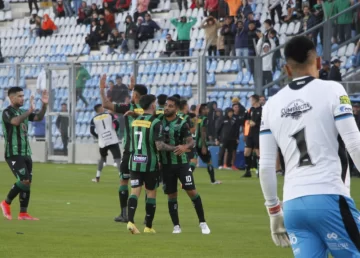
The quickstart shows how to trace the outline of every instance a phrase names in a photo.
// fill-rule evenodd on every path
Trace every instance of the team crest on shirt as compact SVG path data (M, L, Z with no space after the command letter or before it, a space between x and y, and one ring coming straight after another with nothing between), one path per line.
M312 107L309 102L306 102L300 99L296 99L298 100L293 101L284 108L281 111L281 117L286 117L284 118L290 117L296 120L300 118L303 114L311 110L312 108Z

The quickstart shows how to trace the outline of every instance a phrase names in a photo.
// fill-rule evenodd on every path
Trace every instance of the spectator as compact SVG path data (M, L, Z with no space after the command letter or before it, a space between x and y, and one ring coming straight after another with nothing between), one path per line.
M204 10L206 11L207 15L208 15L215 18L216 20L218 17L219 1L217 0L205 0Z
M255 47L257 43L258 39L258 37L255 23L254 21L250 21L248 25L248 56L252 56L250 57L256 56L256 49ZM253 58L248 60L250 68L250 71L253 75L254 71L254 62Z
M37 14L39 12L39 8L37 2L37 0L28 0L28 4L30 12L31 14L33 10L32 5L33 4L34 4L36 11Z
M262 35L257 44L257 49L258 55L263 57L262 63L263 73L263 86L264 86L272 82L273 79L272 74L273 66L272 68L273 61L273 57L274 53L268 54L266 53L269 53L271 49L275 49L276 46L274 41L271 39L269 39L270 44L266 42L264 44L264 37L263 39ZM266 56L262 56L264 55L266 55Z
M50 19L48 14L45 14L43 17L43 19L40 31L39 32L39 36L41 37L45 36L44 37L52 35L53 33L57 28L57 27L51 19Z
M145 16L145 21L141 23L141 25L138 32L138 38L140 42L143 41L145 41L149 39L153 39L154 37L155 32L158 30L160 30L160 28L156 22L154 22L151 18L151 16L148 12Z
M42 121L32 122L32 124L34 128L34 135L36 139L36 141L45 141L45 117L41 120ZM36 110L35 113L37 113L41 110Z
M123 40L118 30L117 29L113 29L111 33L107 43L112 49L116 49L120 47L122 43Z
M34 10L31 12L31 16L29 20L30 25L35 25L35 21L37 16L38 18L36 10Z
M100 13L98 8L96 4L94 2L91 6L90 15L91 16L95 13L98 15Z
M120 46L120 52L124 54L125 54L129 51L128 48L128 42L125 36L125 34L126 33L122 32L121 31L120 36L122 40L122 42Z
M109 9L105 9L104 14L105 14L105 18L107 25L111 28L109 29L114 29L116 28L115 19L114 15L111 13Z
M224 37L221 33L220 29L217 33L218 33L217 47L217 51L218 51L220 56L225 56L225 52Z
M339 38L339 42L340 44L351 38L351 27L353 20L353 11L349 11L344 14L340 15L337 19ZM337 14L352 6L354 4L354 0L337 0L334 7L335 9L335 13Z
M234 110L231 108L226 108L224 117L220 123L217 133L217 137L216 142L218 146L220 141L221 145L220 143L219 160L219 168L221 169L222 167L226 169L230 169L232 165L228 162L231 161L232 154L235 149L237 139L236 138L235 125L234 127L235 122L233 119Z
M73 11L71 7L70 0L62 0L63 2L63 3L65 14L66 17L70 17L73 16Z
M271 30L273 29L272 25L273 25L272 21L269 19L268 19L264 21L264 25L265 31L264 33L265 41L268 41L269 35L268 35Z
M207 118L208 116L208 123L207 134L210 142L215 142L215 140L217 137L217 133L215 130L215 121L217 106L217 102L215 101L208 103L209 112Z
M125 24L126 28L125 33L125 37L127 40L127 44L129 52L132 53L135 51L135 45L137 38L137 34L138 28L134 22L132 20L132 16L128 15L125 20Z
M115 84L112 88L110 84L110 88L107 93L107 97L111 102L118 103L125 103L126 98L129 96L129 91L128 87L124 84L122 82L122 78L121 76L117 76L116 79L116 86Z
M272 63L273 70L271 71L275 72L277 70L279 61L280 61L281 57L281 52L279 48L274 54L273 57L273 65ZM280 44L279 40L277 36L277 32L273 29L269 32L269 39L272 39L274 41L275 45L275 47L278 47Z
M140 16L137 18L137 22L136 25L138 28L139 29L141 25L144 21L144 18Z
M137 3L137 10L134 14L134 20L138 20L136 19L140 16L144 18L146 13L147 13L150 0L138 0Z
M248 18L245 20L244 27L247 28L248 28L248 26L250 22L254 22L256 28L260 28L261 27L261 23L257 20L255 20L254 15L254 13L253 12L249 12L246 17Z
M324 17L324 13L323 8L321 2L323 1L318 0L318 4L316 4L313 8L313 15L315 19L315 26L316 26L322 22ZM319 34L321 42L323 42L323 29L319 28L321 29L316 29L312 34L313 41L317 46L317 38Z
M217 133L219 129L223 118L223 113L222 109L218 108L216 109L215 118L215 130Z
M234 111L233 120L236 122L233 124L235 136L236 141L234 141L235 146L235 150L237 149L237 145L239 144L239 140L240 132L241 127L244 127L245 119L247 112L245 107L240 103L239 98L236 97L232 99L232 108ZM236 169L234 165L235 164L236 156L236 152L237 151L233 151L232 156L229 156L229 159L231 159L231 162L230 162L233 166L234 171Z
M329 80L338 81L336 82L341 82L342 80L342 76L340 70L341 61L338 59L336 59L330 63L334 64L333 65L330 70L329 76Z
M66 116L59 115L56 121L56 126L60 133L63 144L63 154L66 155L68 154L68 147L67 149L68 143L68 134L69 122L69 118L70 117ZM67 112L67 105L66 103L62 103L61 106L61 112Z
M322 68L319 72L319 79L323 80L327 80L329 79L330 63L329 61L325 60L323 61L322 62Z
M250 5L248 0L244 0L243 4L238 10L238 15L237 15L238 17L242 16L244 17L248 17L248 14L252 13L252 10L251 5Z
M287 14L284 19L285 22L289 22L291 20L295 10L296 4L295 0L287 0L285 3L284 8L285 6L285 13L287 13Z
M180 21L178 19L174 18L170 20L172 24L176 27L178 35L177 39L179 51L180 56L189 56L190 38L190 32L192 27L196 24L197 20L197 18L191 17L189 22L187 22L187 18L185 16L181 16Z
M85 8L87 5L86 1L80 0L73 0L74 7L75 13L77 10L77 13L82 6L83 6L83 2L85 2Z
M201 29L202 27L205 31L205 38L207 43L208 51L208 56L216 56L217 48L218 29L222 26L220 24L214 17L210 16L206 19L205 19L200 27Z
M78 24L82 24L84 23L86 18L90 16L90 10L88 6L87 5L86 1L82 1L81 5L78 9L78 15L77 24L80 25Z
M225 24L222 26L221 33L224 37L225 55L227 56L234 55L235 50L234 43L234 34L232 29L233 23L232 18L229 16L228 15L225 19Z
M77 102L80 98L87 107L88 105L88 103L86 99L83 95L83 92L85 87L86 81L90 79L91 77L89 73L84 67L80 65L80 67L77 73L76 80L76 96Z
M107 99L111 102L112 100L111 99L112 91L114 87L114 82L113 80L109 80L108 84L109 90L107 92Z
M132 0L117 0L115 6L115 10L118 12L128 11L130 7L131 1Z
M99 32L99 27L97 23L97 20L93 19L91 23L90 32L91 33L87 35L85 39L85 42L89 45L91 49L96 50L98 49L99 36L100 36Z
M182 6L184 6L184 9L187 10L188 8L187 0L177 0L178 5L180 12L182 10Z
M233 32L235 35L235 48L236 56L244 58L245 59L239 59L239 68L241 71L242 67L242 62L243 60L248 71L250 71L250 68L248 60L249 51L248 48L248 28L244 28L244 23L240 20L235 24L233 26Z
M268 9L270 13L272 24L275 24L275 12L276 12L278 16L278 20L281 21L282 13L282 11L281 0L268 0Z
M94 20L98 21L99 20L99 16L98 13L94 12L90 14L90 16L85 19L84 24L89 25L87 24L92 24L90 23Z
M310 17L310 10L308 5L304 5L303 8L303 16L301 20L301 24L299 32L300 33L304 32L308 30L308 21Z
M355 60L355 67L359 67L360 65L360 39L357 43L356 48L355 46L354 54L356 59Z
M229 10L229 16L234 17L236 17L237 13L237 12L239 8L242 4L242 0L225 0L226 4L227 3Z
M260 96L259 99L260 105L263 106L266 104L266 100L265 96Z
M99 35L99 44L101 44L100 42L106 42L108 39L109 34L111 31L111 30L106 22L107 21L103 18L102 17L99 21L99 23L98 27L100 36Z
M40 72L37 78L36 86L36 90L38 94L42 94L42 91L46 89L47 80L47 76L48 77L45 69L43 68ZM56 83L58 78L58 74L55 69L51 71L52 81L52 85L53 89L57 86Z
M169 57L171 56L175 56L176 55L177 47L177 42L173 40L170 34L167 34L166 37L167 42L166 45L166 52L165 50L164 54Z
M40 17L38 15L35 19L35 24L32 28L31 26L31 31L36 33L34 34L37 36L39 36L40 35L41 27L42 22Z
M65 17L65 14L63 2L60 0L57 3L56 11L57 17L62 18L60 17Z

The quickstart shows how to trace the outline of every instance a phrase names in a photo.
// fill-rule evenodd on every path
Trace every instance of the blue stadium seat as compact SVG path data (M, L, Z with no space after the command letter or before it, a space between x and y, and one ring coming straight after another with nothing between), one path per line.
M127 69L126 65L122 65L120 69L120 75L122 76L126 74L126 69Z
M192 96L192 91L191 86L186 86L184 90L184 92L183 96L187 98L191 98Z
M323 48L322 44L318 43L316 47L316 51L318 56L322 56L323 54Z
M234 60L231 65L230 71L233 72L238 72L239 70L239 64L237 60Z
M180 85L184 85L186 83L187 79L187 75L188 74L184 73L182 74L181 75L179 81L178 85L179 84Z
M154 75L152 74L150 75L149 75L145 84L147 85L152 84L152 83L154 80Z
M210 68L209 66L208 72L215 72L215 71L217 67L217 62L218 61L214 60L211 62Z
M153 75L157 72L157 65L158 64L154 63L152 65L149 73Z
M133 70L133 69L132 65L129 64L128 66L127 64L126 73L128 75L132 74Z
M204 40L201 39L197 40L195 47L195 50L200 50L202 47L203 41Z
M149 64L147 64L144 69L144 73L143 71L144 74L149 74L151 70L151 65Z
M216 82L215 78L215 74L214 73L211 73L207 74L207 79L206 83L212 85L214 85Z
M163 94L164 88L163 86L159 86L158 88L157 86L156 95L158 95Z
M241 83L243 79L243 73L240 71L237 75L235 81L229 83L232 84L241 84Z
M170 63L166 63L163 68L162 74L163 73L169 73L171 64Z
M209 59L207 59L206 64L206 70L208 71L210 68L211 63Z
M177 88L178 87L174 86L170 88L170 92L169 96L174 96L172 95L177 94Z
M177 89L177 95L178 93L181 97L184 96L184 90L185 90L184 86L178 86Z
M218 98L217 100L217 104L218 108L219 108L223 109L224 99L222 98Z
M356 62L355 64L356 56L352 56L348 58L346 63L345 66L346 69L350 69L351 67L355 66Z
M182 62L180 62L177 67L176 73L177 72L181 72L179 73L183 72L184 68L184 63Z
M241 84L245 85L248 84L249 84L251 77L251 76L250 72L246 72L243 77L242 80Z
M161 63L157 66L156 73L159 74L163 73L164 66L163 63Z
M175 72L177 69L177 63L173 62L171 65L169 73L175 73Z
M169 96L170 92L170 87L168 86L164 86L163 93L164 94Z
M231 98L227 98L226 100L225 98L225 101L223 105L223 109L224 108L232 107L232 103L230 99Z

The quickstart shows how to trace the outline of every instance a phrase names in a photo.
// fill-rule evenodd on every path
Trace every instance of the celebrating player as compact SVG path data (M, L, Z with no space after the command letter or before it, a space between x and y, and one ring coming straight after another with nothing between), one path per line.
M5 141L5 159L13 173L17 179L17 182L13 185L6 198L0 205L3 212L4 217L9 220L12 219L10 206L14 198L20 193L20 212L18 216L18 220L38 220L27 213L30 197L30 191L32 179L32 164L31 153L32 155L27 133L29 121L41 121L45 114L49 98L46 90L43 91L41 100L43 104L39 113L35 114L34 97L30 96L30 106L28 110L25 110L21 108L24 104L24 96L23 89L19 87L13 87L8 90L8 94L11 104L3 112L2 118L3 122L2 123Z
M360 214L350 196L350 181L346 148L358 168L360 168L360 134L353 117L351 103L342 85L336 82L316 79L318 75L316 47L307 36L299 36L291 39L286 45L284 53L287 62L286 69L293 81L271 98L265 105L261 124L260 143L261 158L260 163L260 182L265 197L267 209L270 216L271 232L273 240L276 245L287 246L291 243L295 258L310 258L327 257L328 250L333 257L360 257ZM275 170L277 151L277 144L284 156L285 164L285 178L283 212L277 194L277 181Z
M246 138L244 154L245 158L245 170L246 168L245 174L241 177L251 177L251 173L250 170L251 168L253 151L255 151L258 161L259 159L259 137L261 118L262 111L262 107L260 103L260 99L258 95L252 95L250 98L252 106L247 114L247 120L249 120L250 129L247 138ZM258 162L255 162L257 168Z
M157 96L157 103L158 105L156 111L156 115L164 114L164 107L167 97L167 95L163 94L161 94Z
M215 174L214 169L211 163L211 154L208 149L207 140L206 129L207 131L208 121L207 117L208 113L208 109L207 104L201 104L199 108L198 115L197 123L196 136L196 147L198 155L201 159L203 162L207 164L207 169L210 176L211 183L214 184L221 184L221 182L216 180L215 179Z
M163 179L163 185L164 191L168 196L168 206L170 215L174 226L173 233L181 233L178 213L177 190L177 181L180 180L183 188L191 199L194 205L199 221L201 230L203 234L210 234L210 230L205 221L204 212L200 195L197 193L193 176L186 152L188 150L193 148L194 144L189 128L188 121L176 115L180 105L180 100L175 97L169 97L165 103L164 117L162 120L164 142L177 147L174 152L161 151L159 156L162 165Z
M143 233L156 233L152 226L152 222L155 214L156 206L156 192L158 181L158 151L175 151L175 146L166 145L163 141L161 121L155 117L156 105L156 97L153 95L146 95L140 98L140 104L144 111L143 115L141 115L134 120L131 125L131 148L132 150L129 164L131 179L131 194L128 201L128 217L129 221L126 228L133 234L137 234L141 232L135 226L134 218L137 207L137 201L144 183L147 195L146 204L146 226Z
M124 117L125 123L125 129L124 144L123 142L124 149L120 169L121 172L120 177L119 198L121 211L120 215L114 219L117 222L128 222L126 211L127 211L127 201L129 196L128 185L128 181L130 177L130 173L128 168L129 164L130 151L130 127L133 120L131 116ZM130 104L114 104L109 101L105 95L106 79L106 75L102 75L100 82L100 93L103 107L108 110L118 113L124 114L128 111L133 111L138 114L142 114L143 110L139 104L140 97L147 94L147 88L143 85L134 84L136 83L134 77L131 77L131 82L129 86L129 90L133 90L132 99Z
M120 164L121 154L119 144L119 142L116 131L118 130L119 126L119 122L112 114L106 113L104 109L100 103L94 106L94 111L98 114L91 120L90 125L90 132L94 137L98 139L100 158L98 162L98 168L96 176L92 181L95 182L100 182L100 175L107 157L108 151L112 153L114 160L117 165L118 170L120 175Z

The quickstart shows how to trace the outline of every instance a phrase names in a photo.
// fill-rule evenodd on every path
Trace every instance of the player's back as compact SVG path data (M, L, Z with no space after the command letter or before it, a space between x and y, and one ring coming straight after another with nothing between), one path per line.
M140 172L152 172L156 170L158 164L157 151L155 143L156 136L155 133L155 125L160 126L160 120L156 118L156 116L149 114L143 114L138 117L132 122L131 127L131 144L132 156L130 162L130 170Z
M266 106L266 117L267 124L262 124L262 134L269 128L284 156L286 172L284 190L284 201L307 195L332 194L350 196L348 184L346 151L335 124L335 119L341 119L342 115L349 115L350 101L346 95L342 85L332 81L323 81L309 77L305 77L292 82L270 99Z
M116 144L118 143L118 139L117 134L114 128L113 123L114 118L111 114L107 113L100 113L95 116L92 121L93 122L96 129L97 135L98 133L99 146L102 148L109 145Z

